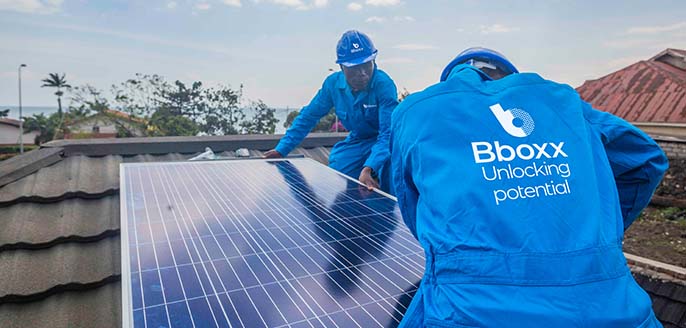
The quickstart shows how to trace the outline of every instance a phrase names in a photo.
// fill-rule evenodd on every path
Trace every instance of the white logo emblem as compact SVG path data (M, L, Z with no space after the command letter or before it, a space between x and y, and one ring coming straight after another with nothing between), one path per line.
M515 137L525 137L529 135L533 132L535 125L531 116L525 111L517 108L504 110L499 103L491 106L490 108L500 124L506 132ZM521 120L520 126L516 126L514 123L515 118Z
M355 43L352 44L355 49L358 49L359 48L359 44Z

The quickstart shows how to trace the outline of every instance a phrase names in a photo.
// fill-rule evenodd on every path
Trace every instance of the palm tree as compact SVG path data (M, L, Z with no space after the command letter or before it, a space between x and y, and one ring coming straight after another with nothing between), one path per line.
M60 77L60 73L49 73L49 77L41 81L45 83L40 87L50 87L57 88L57 92L54 93L58 98L58 112L61 116L62 112L61 101L61 96L63 95L62 88L72 88L66 81L64 72Z

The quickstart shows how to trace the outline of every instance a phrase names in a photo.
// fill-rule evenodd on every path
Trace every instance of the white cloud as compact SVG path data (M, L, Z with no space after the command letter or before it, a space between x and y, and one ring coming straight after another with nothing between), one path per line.
M375 6L392 6L400 4L400 0L366 0L366 2L364 2L368 5Z
M355 2L352 2L347 5L347 9L351 11L358 11L362 9L364 7L360 4Z
M494 25L486 26L484 25L480 26L481 34L502 33L507 33L517 31L520 29L518 28L512 27L508 27L501 24L492 24Z
M242 7L241 0L223 0L223 3L226 5L236 7Z
M396 16L392 18L394 19L393 20L397 22L414 22L415 20L413 17L409 16Z
M299 10L308 10L314 8L322 8L328 6L328 0L313 0L308 4L301 0L253 0L253 2L257 4L264 3L270 3L284 6L293 8Z
M212 6L208 3L199 3L195 5L194 8L198 10L205 11L209 10L211 7Z
M305 4L300 0L272 0L270 1L276 4L288 6L293 7L298 7L305 6Z
M436 49L438 48L432 45L422 44L415 44L411 43L409 44L401 44L393 46L394 49L407 50L431 50Z
M367 24L368 23L383 23L391 20L395 22L412 22L417 21L411 16L397 16L386 18L388 17L376 16L372 16L366 19Z
M672 32L686 29L686 22L680 22L675 24L660 26L636 27L629 28L627 31L628 34L654 34Z
M382 23L386 21L386 18L377 16L372 16L366 19L367 24L368 23Z
M166 6L168 9L172 9L172 10L176 8L177 7L177 3L175 1L172 1L168 2Z
M457 28L456 31L460 33L465 32L465 29L463 28Z
M202 53L212 53L230 57L234 57L237 55L235 49L216 44L200 43L171 39L160 38L156 36L137 33L130 33L117 30L97 28L90 26L33 22L24 22L25 25L45 28L49 28L80 33L84 33L124 39L142 43L153 46L159 46L193 50ZM3 51L4 44L0 42L0 52ZM59 41L54 44L59 46Z
M24 13L43 14L50 14L55 13L60 11L63 0L0 0L0 11L12 11Z

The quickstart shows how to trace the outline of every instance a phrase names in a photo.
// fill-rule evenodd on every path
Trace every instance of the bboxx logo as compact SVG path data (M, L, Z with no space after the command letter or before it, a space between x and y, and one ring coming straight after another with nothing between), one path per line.
M504 130L511 135L515 137L525 137L529 135L533 132L535 125L531 116L524 110L515 108L506 110L503 109L500 104L496 104L489 107ZM520 126L516 126L514 123L515 118L521 120Z

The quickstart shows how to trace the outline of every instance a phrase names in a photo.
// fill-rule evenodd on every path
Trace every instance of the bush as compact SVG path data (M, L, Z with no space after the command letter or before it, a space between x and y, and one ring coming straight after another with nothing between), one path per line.
M20 146L16 145L18 146L0 146L0 154L14 154L15 152L17 155L20 151ZM33 150L39 147L32 145L24 145L24 150L25 152Z

